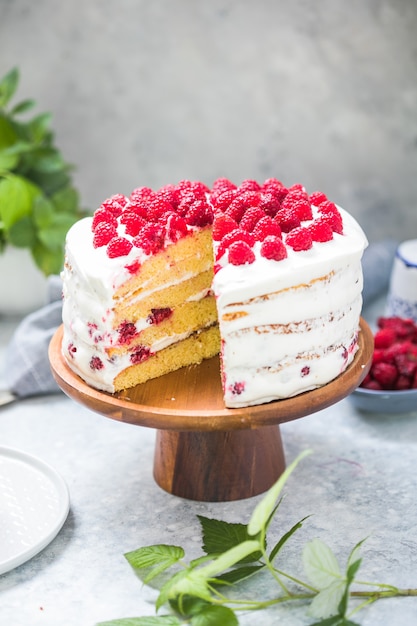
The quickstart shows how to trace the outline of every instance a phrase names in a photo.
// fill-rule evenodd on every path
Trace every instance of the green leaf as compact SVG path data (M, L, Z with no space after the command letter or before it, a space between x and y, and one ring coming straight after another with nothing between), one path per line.
M7 149L3 149L5 150L0 150L0 176L1 172L5 172L13 170L17 165L19 161L19 157L18 154L11 152Z
M16 90L18 86L19 78L19 72L17 68L13 68L1 79L0 84L0 108L5 107L14 95Z
M51 198L53 204L56 211L61 212L71 213L75 215L79 213L81 216L81 212L79 209L79 195L76 189L72 187L67 187L55 193Z
M223 606L208 605L202 609L199 613L192 617L190 624L193 626L238 626L238 620L234 611L227 607Z
M18 136L13 126L9 120L5 116L0 113L0 149L8 148L14 144L18 141Z
M43 172L30 168L25 171L25 175L33 181L36 185L42 189L45 195L51 196L66 187L70 184L70 176L66 170L61 170L49 172Z
M250 539L248 534L246 525L239 523L231 523L198 515L199 520L202 528L203 540L203 549L206 553L211 555L220 554ZM247 563L259 560L263 552L257 551L251 554L242 561Z
M156 609L158 610L169 601L177 600L183 596L193 596L211 603L211 595L206 577L193 570L188 569L176 573L162 587L156 602Z
M52 117L51 113L47 112L39 114L35 117L28 123L28 127L31 135L32 141L35 143L41 143L44 139L49 137L50 130L49 129Z
M184 555L184 551L181 547L161 544L151 546L137 549L124 555L128 562L139 575L142 570L147 570L148 573L140 579L147 583L164 571L179 561Z
M133 618L125 618L107 621L98 623L96 626L180 626L182 622L176 617L168 615L162 616L149 616Z
M38 231L38 237L45 247L51 250L57 250L64 249L65 238L68 231L77 218L69 214L59 213L61 214L53 214L51 223L47 226Z
M216 580L228 584L234 584L241 581L246 579L255 574L266 567L263 563L262 565L248 565L237 567L221 575L216 577Z
M250 536L254 536L261 532L266 527L277 502L279 496L288 478L301 460L311 452L306 450L297 457L286 469L277 481L269 490L255 508L253 512L247 528Z
M172 577L162 588L156 604L158 609L168 601L183 595L189 595L198 597L211 602L211 594L209 583L215 582L216 576L222 573L235 565L244 558L259 548L259 542L255 541L247 541L228 550L202 567L189 569L179 572Z
M210 604L206 601L194 596L183 595L183 596L170 600L169 604L174 611L179 614L183 616L191 616L196 614L200 612L202 608Z
M20 102L13 107L10 112L12 116L13 115L19 114L27 111L34 107L36 103L34 100L30 99L26 99L26 100Z
M9 241L13 246L23 248L31 248L35 246L36 242L36 230L30 216L28 214L12 225L8 232L8 237Z
M20 176L10 175L0 180L0 217L5 226L6 230L23 217L30 214L32 210L32 204L35 197L40 194L40 190L34 185Z
M337 559L332 551L324 542L317 538L307 543L304 548L302 558L305 572L312 584L316 587L321 590L326 588L336 580L341 581L342 577Z
M33 206L33 219L38 229L40 230L48 228L54 221L54 207L51 201L45 196L40 196L34 199Z
M43 245L39 240L37 240L31 250L32 256L39 269L47 276L54 274L59 274L62 270L64 258L64 254L62 249L57 249L52 250Z
M67 165L59 152L52 148L40 148L32 153L32 168L38 172L49 174L47 173L52 173L67 169Z
M275 558L284 545L297 530L301 528L304 521L311 516L306 516L293 526L288 532L283 535L271 551L269 559L272 562Z
M314 623L310 626L360 626L360 625L344 617L339 615L334 615L336 616L329 617Z
M335 615L339 615L339 611L338 608L345 590L345 582L342 580L338 580L334 579L328 586L320 591L313 599L308 610L309 614L317 618L326 618Z

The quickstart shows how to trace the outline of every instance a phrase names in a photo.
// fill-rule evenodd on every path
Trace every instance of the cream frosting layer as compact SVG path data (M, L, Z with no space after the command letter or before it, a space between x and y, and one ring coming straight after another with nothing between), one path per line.
M363 286L361 259L367 240L362 230L352 216L339 207L343 220L343 234L334 233L332 241L314 244L308 251L295 252L287 245L288 257L278 262L261 258L259 242L254 245L256 261L249 265L235 266L226 262L226 255L218 260L221 268L215 275L213 289L216 297L222 344L222 372L226 407L248 406L293 396L327 383L343 372L352 360L356 351Z

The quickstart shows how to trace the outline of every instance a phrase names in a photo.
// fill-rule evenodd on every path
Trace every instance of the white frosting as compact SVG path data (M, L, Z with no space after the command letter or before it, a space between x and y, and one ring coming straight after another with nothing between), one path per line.
M362 279L361 258L368 241L357 223L346 211L339 209L343 219L343 235L334 233L333 240L323 243L313 243L311 250L295 252L287 245L288 257L281 261L268 260L260 256L260 243L255 243L254 250L256 258L254 263L237 266L227 263L225 254L220 260L221 269L214 275L213 288L216 297L222 341L222 360L226 405L230 407L247 406L292 396L327 383L343 372L354 357L362 300L361 295L363 284Z

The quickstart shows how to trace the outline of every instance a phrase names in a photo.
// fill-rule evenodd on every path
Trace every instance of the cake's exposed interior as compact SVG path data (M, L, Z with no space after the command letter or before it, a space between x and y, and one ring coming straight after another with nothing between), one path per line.
M356 353L362 290L361 258L367 239L355 220L319 191L309 195L300 184L288 188L274 178L261 184L247 179L238 187L226 179L218 179L210 190L203 183L186 181L154 191L144 187L136 189L129 198L118 194L105 201L92 217L80 221L68 232L64 273L63 352L71 368L91 385L112 393L220 353L222 381L226 407L246 406L292 396L327 383L346 369Z

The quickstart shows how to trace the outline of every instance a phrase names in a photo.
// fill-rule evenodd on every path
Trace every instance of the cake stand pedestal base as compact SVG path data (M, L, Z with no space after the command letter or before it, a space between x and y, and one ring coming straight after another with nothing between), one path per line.
M361 319L357 353L353 361L345 371L326 385L290 398L253 406L230 409L225 407L221 382L219 357L203 361L199 366L189 366L115 394L106 393L91 387L71 370L62 354L63 326L57 330L50 343L49 356L53 374L58 384L67 395L91 410L118 421L156 429L157 433L154 461L154 477L158 485L168 493L191 500L221 502L247 498L266 492L285 470L285 463L279 425L329 407L350 394L363 380L370 368L373 352L373 334L365 321Z
M285 469L285 460L279 426L275 425L254 429L226 431L190 432L158 430L157 434L154 461L154 477L158 485L168 493L191 500L221 502L248 498L264 492L273 485Z

